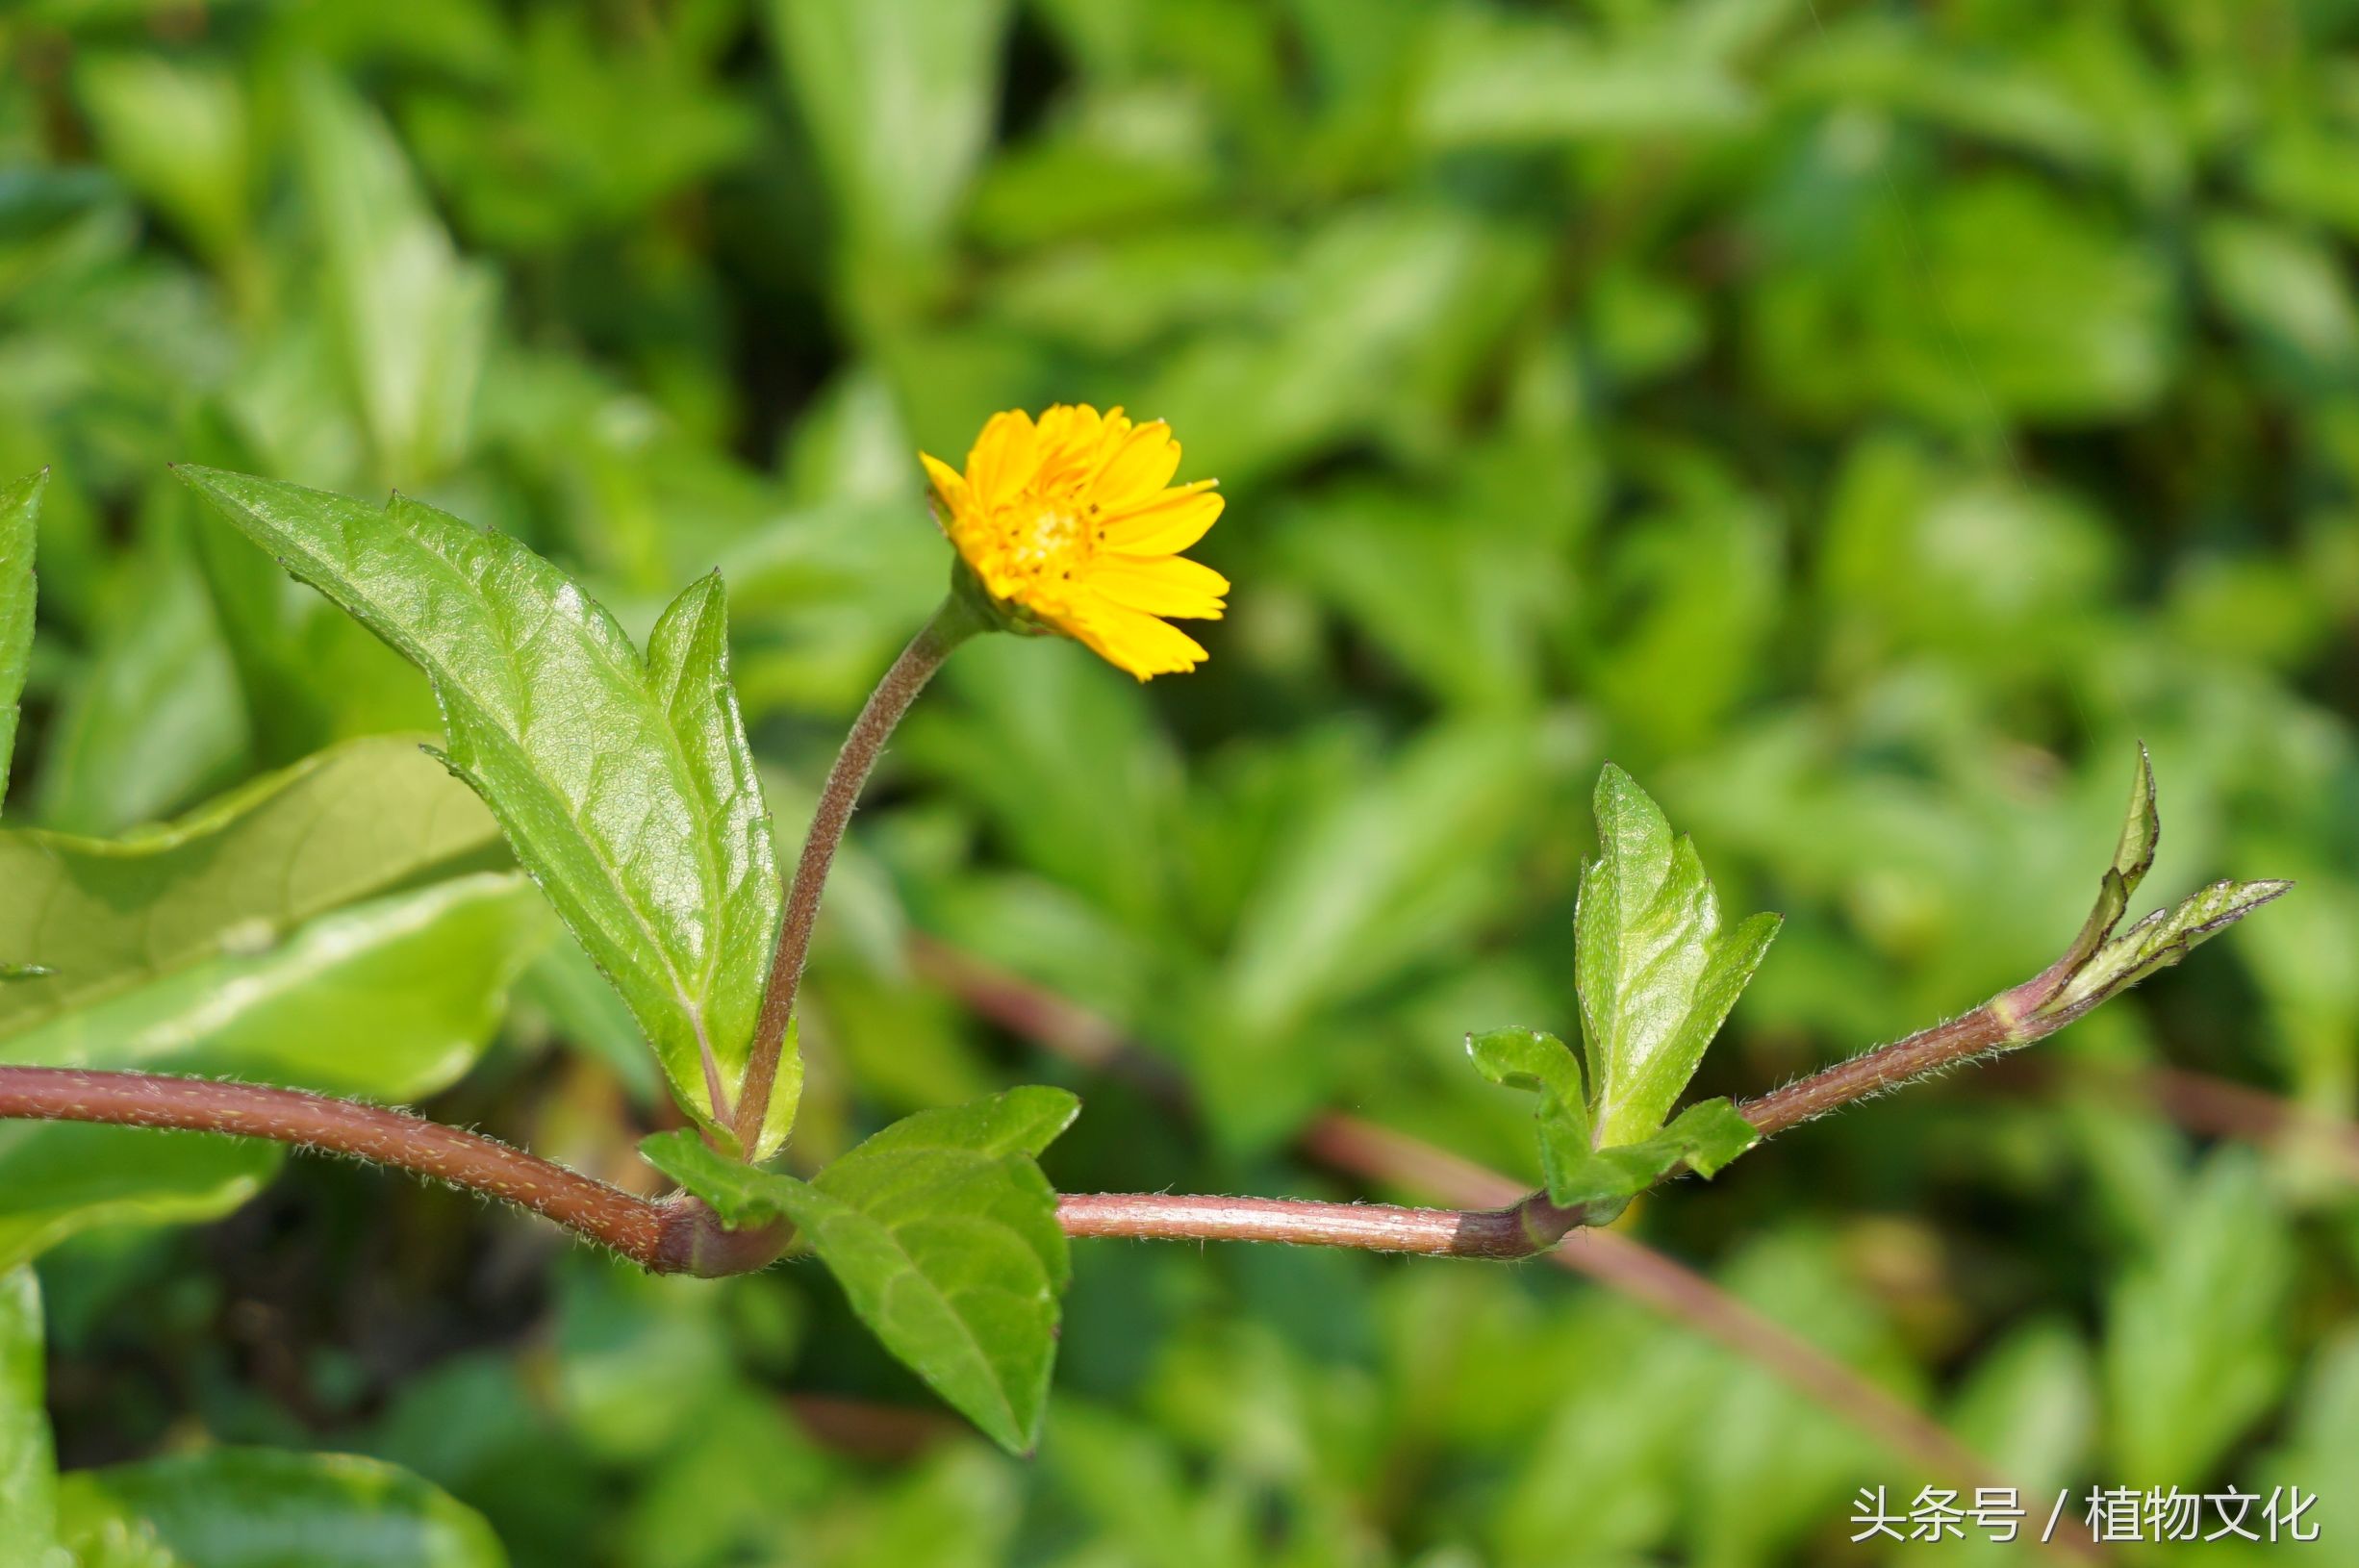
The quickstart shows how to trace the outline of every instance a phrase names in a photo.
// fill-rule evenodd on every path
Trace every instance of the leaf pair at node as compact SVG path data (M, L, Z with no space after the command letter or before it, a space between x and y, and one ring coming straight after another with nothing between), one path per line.
M1608 763L1593 795L1601 853L1584 869L1576 915L1576 981L1584 1025L1581 1061L1553 1034L1511 1028L1468 1036L1468 1050L1479 1071L1495 1083L1537 1093L1541 1168L1551 1202L1584 1208L1592 1224L1613 1217L1636 1195L1682 1165L1708 1176L1757 1142L1760 1135L1722 1099L1703 1102L1665 1122L1777 933L1782 917L1764 912L1725 927L1715 893L1689 838L1675 837L1658 804L1622 769Z

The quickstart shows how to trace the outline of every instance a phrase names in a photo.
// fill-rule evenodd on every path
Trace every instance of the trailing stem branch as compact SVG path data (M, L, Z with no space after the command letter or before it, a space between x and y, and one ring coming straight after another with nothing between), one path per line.
M71 1121L253 1137L370 1160L515 1203L658 1272L718 1276L756 1271L779 1257L789 1239L784 1230L730 1231L699 1201L643 1199L490 1138L394 1110L294 1090L136 1073L0 1065L0 1119ZM1076 1194L1059 1198L1059 1220L1069 1236L1174 1240L1243 1240L1508 1260L1549 1251L1589 1217L1533 1193L1496 1207L1440 1209L1295 1200L1150 1194ZM2052 974L2043 974L1963 1016L1870 1051L1737 1107L1765 1137L1857 1100L2051 1033L2069 1019L2037 1013ZM913 682L893 711L901 711L947 647L921 648L925 636L903 657ZM855 771L863 775L875 751L873 743Z
M748 1160L755 1156L769 1111L827 875L861 792L891 734L952 649L982 627L963 596L954 592L897 658L869 697L828 772L785 898L779 933L753 1037L753 1048L735 1118L735 1131Z
M1776 1376L1797 1393L1847 1420L1944 1483L2006 1485L2005 1476L1939 1423L1806 1338L1762 1313L1691 1268L1616 1229L1584 1229L1545 1254L1546 1260L1643 1304ZM914 968L982 1015L1064 1060L1124 1079L1178 1113L1192 1109L1187 1084L1163 1059L1136 1045L1097 1014L946 944L919 935L910 946ZM1297 1146L1312 1161L1373 1183L1401 1188L1487 1214L1518 1208L1526 1201L1519 1182L1422 1141L1337 1111L1316 1114ZM2101 1551L2080 1534L2062 1534L2034 1548L2062 1562L2104 1561Z
M521 1206L659 1273L734 1274L764 1266L777 1255L784 1238L726 1231L699 1200L646 1200L483 1135L437 1124L407 1112L284 1088L146 1074L0 1065L0 1119L79 1122L250 1137L350 1156L396 1168Z

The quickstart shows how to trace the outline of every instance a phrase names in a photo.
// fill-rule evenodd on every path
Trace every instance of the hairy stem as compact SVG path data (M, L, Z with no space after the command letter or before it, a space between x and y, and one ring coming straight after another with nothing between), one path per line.
M444 1181L526 1208L658 1272L717 1276L757 1271L781 1255L790 1237L783 1227L731 1232L698 1200L645 1200L489 1138L398 1111L293 1090L143 1074L0 1066L0 1119L76 1121L247 1136L352 1155ZM1059 1199L1059 1222L1070 1236L1171 1240L1247 1240L1447 1256L1511 1259L1547 1252L1590 1219L1583 1208L1555 1205L1540 1192L1490 1208L1434 1209L1316 1201L1152 1194L1068 1194ZM2063 1025L2031 1014L2050 977L2044 974L1962 1017L1856 1057L1738 1108L1765 1136L1849 1102L1995 1050L2028 1043ZM806 849L810 911L849 804L885 734L960 633L943 642L922 634L895 670L908 666L904 686L850 775L843 807L817 859ZM1065 1020L1053 1016L1024 1020L1033 1033L1055 1032ZM1029 1001L1001 994L1002 1004Z
M898 657L866 701L827 775L785 898L783 914L737 1111L735 1130L747 1159L757 1159L826 878L859 796L890 735L951 650L984 625L963 596L953 592Z
M1860 1100L1941 1072L1991 1052L2025 1046L2063 1027L2069 1017L2040 1018L2035 1011L2056 983L2050 971L1957 1018L1857 1055L1736 1107L1765 1138Z
M1068 1236L1172 1240L1232 1240L1271 1242L1440 1256L1515 1259L1547 1250L1582 1222L1581 1210L1560 1208L1535 1195L1494 1209L1429 1209L1376 1203L1342 1203L1299 1200L1140 1194L1061 1195L1057 1214Z
M659 1201L644 1199L485 1136L444 1125L403 1111L282 1088L133 1073L0 1065L0 1118L79 1122L245 1136L353 1156L437 1179L525 1208L659 1273L736 1274L765 1266L782 1251L786 1235L725 1231L704 1203L692 1199Z
M1629 1236L1611 1229L1584 1229L1545 1254L1547 1261L1640 1302L1770 1372L1803 1396L1844 1418L1933 1477L1950 1483L2005 1484L1990 1463L1927 1415L1688 1267ZM1185 1083L1167 1064L1087 1009L934 939L919 936L910 945L913 966L978 1012L1067 1061L1123 1077L1179 1113L1190 1109ZM1512 1177L1479 1167L1440 1148L1338 1112L1316 1114L1299 1141L1301 1152L1335 1171L1492 1213L1521 1209L1535 1201ZM2102 1561L2097 1548L2074 1534L2037 1547L2063 1562Z

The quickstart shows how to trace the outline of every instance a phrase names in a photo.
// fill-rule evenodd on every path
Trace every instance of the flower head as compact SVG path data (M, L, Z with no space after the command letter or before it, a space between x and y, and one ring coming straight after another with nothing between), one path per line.
M1208 655L1195 641L1160 617L1219 619L1230 584L1218 572L1178 554L1204 536L1223 510L1212 479L1173 486L1181 449L1162 420L1136 425L1117 408L1103 416L1089 406L1055 405L1034 419L1022 411L1002 412L988 421L970 452L963 474L924 453L943 527L975 580L1002 615L1021 623L1069 635L1142 681L1159 673L1191 670Z

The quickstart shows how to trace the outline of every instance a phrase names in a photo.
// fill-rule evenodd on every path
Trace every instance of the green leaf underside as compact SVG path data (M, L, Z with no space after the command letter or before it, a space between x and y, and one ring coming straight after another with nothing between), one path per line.
M40 497L47 479L46 469L0 488L0 797L5 797L33 635L36 603L35 554Z
M262 1082L391 1102L413 1100L446 1086L471 1067L496 1028L509 982L553 932L527 881L510 873L456 878L321 917L269 953L215 957L51 1020L0 1043L0 1060L11 1064L137 1070ZM216 1217L247 1201L277 1169L284 1151L276 1145L210 1136L71 1123L0 1123L0 1267L33 1256L69 1235L101 1225L184 1223Z
M727 1139L726 1109L713 1104L707 1070L733 1098L746 1069L781 898L770 826L727 674L723 594L717 576L691 587L661 619L644 661L610 616L567 574L519 543L398 495L384 509L291 485L186 466L177 471L243 532L426 671L444 715L451 766L483 795L526 866L595 961L620 990L653 1045L679 1103L700 1124ZM765 1151L783 1142L795 1106L787 1073L760 1142Z
M59 1015L146 984L222 953L263 951L316 915L459 867L501 861L496 824L476 797L407 737L373 737L337 746L227 795L176 822L106 842L40 831L0 831L0 884L12 892L0 904L0 961L47 973L0 989L0 1044Z
M87 1568L502 1568L508 1557L484 1518L420 1479L377 1461L355 1456L239 1449L219 1450L67 1475L59 1489L60 1534Z
M1762 913L1723 931L1716 898L1689 839L1674 838L1661 809L1624 771L1608 763L1596 787L1595 805L1601 854L1583 873L1576 918L1576 963L1591 1099L1591 1139L1600 1149L1638 1144L1661 1127L1773 940L1782 918Z
M875 1134L809 1181L734 1165L687 1131L648 1139L642 1147L648 1160L738 1226L791 1219L836 1277L855 1310L885 1346L997 1443L1022 1454L1035 1445L1053 1364L1060 1298L1069 1278L1068 1254L1052 1190L1034 1159L1078 1113L1078 1100L1064 1091L1035 1085L959 1106L920 1112Z
M39 1284L30 1267L0 1270L0 1568L65 1568L57 1555L57 1502L53 1449L44 1397L44 1328Z

